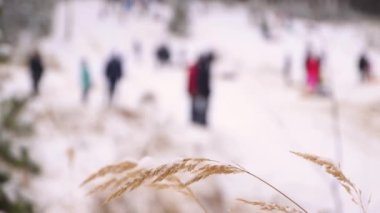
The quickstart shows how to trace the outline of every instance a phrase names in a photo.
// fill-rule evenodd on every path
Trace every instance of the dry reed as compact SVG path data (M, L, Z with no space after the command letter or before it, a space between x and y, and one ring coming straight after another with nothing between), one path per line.
M109 174L118 175L122 177L115 177L98 185L88 193L93 193L111 189L111 192L105 202L106 203L114 199L119 197L123 194L134 190L137 188L144 186L149 186L158 189L173 189L191 198L206 212L206 210L190 188L190 185L214 175L232 174L245 173L257 179L270 187L285 197L304 212L308 212L297 203L268 182L242 168L242 167L225 164L205 158L188 158L169 164L165 164L152 168L138 168L138 164L131 162L126 162L119 164L107 166L101 169L87 178L81 185L82 186L96 179L101 178ZM187 181L183 182L177 177L186 174L190 176Z
M165 189L172 189L182 194L191 199L201 208L202 208L203 212L207 213L208 212L207 210L200 201L190 187L185 185L179 178L175 176L171 176L166 179L166 180L171 183L154 183L150 185L152 187L160 190Z
M101 169L95 173L85 180L81 185L82 186L96 179L104 176L110 174L127 173L124 177L120 178L114 178L99 185L94 188L89 192L92 193L102 191L111 188L117 188L117 190L112 192L106 201L107 202L122 195L124 192L131 191L141 186L145 183L149 181L152 183L158 183L162 181L175 174L182 173L190 173L194 172L200 168L197 167L202 167L204 162L212 162L211 160L202 158L190 158L188 159L184 159L178 162L170 164L166 164L150 169L140 169L136 170L137 164L132 162L124 162L120 164L113 165L107 166Z
M354 203L360 207L363 213L366 213L367 211L366 207L363 202L362 195L362 191L353 184L344 174L340 168L333 163L318 156L304 153L296 152L291 151L293 154L311 162L320 166L324 168L326 172L334 177L340 184L351 197L351 199Z
M242 173L243 171L239 168L229 165L207 165L202 168L199 169L197 174L192 178L185 183L185 186L188 186L194 183L204 179L212 175L231 174Z
M296 209L286 206L281 206L277 204L272 203L268 203L260 201L250 201L243 199L238 198L237 200L243 203L255 206L260 208L260 210L267 211L277 211L287 213L302 213L302 212Z
M82 182L81 186L82 186L88 183L97 178L102 177L106 175L111 174L121 173L134 168L138 165L137 164L133 162L127 161L117 164L113 165L110 165L105 167L99 170L95 173L89 176L86 180Z
M269 203L258 201L250 201L242 199L237 199L238 201L258 207L262 210L269 211L276 211L288 213L298 213L302 212L307 213L305 209L285 194L268 182L256 175L239 166L230 165L204 158L188 158L169 164L165 164L152 168L139 168L138 164L128 161L121 163L104 167L88 177L80 186L83 186L96 179L112 174L116 176L98 185L89 192L89 194L107 190L111 190L111 194L108 197L105 202L109 202L125 193L136 189L142 186L148 186L157 189L173 189L182 194L190 198L198 204L205 213L207 211L192 191L190 185L205 179L213 175L233 174L244 173L249 175L260 181L273 189L285 197L300 209L299 210L286 206L281 206L273 203ZM323 167L327 173L334 177L350 196L353 202L360 207L363 213L368 212L362 200L362 191L353 184L344 174L340 168L333 163L318 156L314 155L297 152L291 152L297 156ZM184 182L177 176L185 174L189 175L188 180ZM369 198L367 205L371 202Z

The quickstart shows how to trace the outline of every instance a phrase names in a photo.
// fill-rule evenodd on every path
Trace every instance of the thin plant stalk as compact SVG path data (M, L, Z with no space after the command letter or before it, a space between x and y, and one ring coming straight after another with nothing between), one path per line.
M265 184L283 196L288 200L295 205L304 212L307 213L309 212L306 210L299 204L291 198L274 186L268 182L256 175L246 170L240 166L238 166L241 170L242 172L247 174L251 176Z

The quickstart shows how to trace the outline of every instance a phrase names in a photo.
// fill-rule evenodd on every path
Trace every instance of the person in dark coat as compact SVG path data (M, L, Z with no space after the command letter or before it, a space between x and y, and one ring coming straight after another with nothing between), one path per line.
M362 82L366 82L370 80L371 68L370 63L368 57L366 53L362 53L359 58L358 64L360 75L360 77Z
M38 95L39 93L40 82L44 72L44 67L41 56L40 55L38 51L35 51L31 56L29 60L29 67L31 76L32 84L32 94L34 95Z
M117 85L119 81L122 77L123 75L123 71L122 62L119 56L117 55L113 55L109 60L107 63L106 68L106 76L108 83L109 95L109 99L110 103L112 102L116 89Z
M197 85L197 95L195 101L195 107L197 112L199 116L199 124L206 126L207 126L207 118L209 102L209 98L211 94L211 87L210 83L211 79L211 69L212 61L213 63L215 57L213 53L209 51L209 53L204 54L200 59L197 66L198 71L197 78L198 78Z
M156 55L157 60L159 61L161 65L164 65L169 63L170 61L170 52L168 47L164 44L162 45L157 48Z

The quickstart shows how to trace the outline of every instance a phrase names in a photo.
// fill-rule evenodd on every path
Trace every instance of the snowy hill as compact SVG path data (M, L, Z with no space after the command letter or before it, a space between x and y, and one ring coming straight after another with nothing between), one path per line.
M376 212L380 207L380 173L376 171L380 166L380 84L359 85L356 67L356 59L364 45L365 34L358 31L355 24L314 23L313 29L309 29L307 21L293 20L291 28L277 26L275 30L276 40L266 41L246 10L239 6L228 7L211 3L208 8L196 3L191 8L190 38L177 38L166 32L166 23L170 16L170 9L161 5L153 5L150 11L142 14L137 8L128 12L122 11L117 15L101 15L103 5L97 1L75 1L69 5L70 13L71 33L67 40L65 29L67 9L63 4L56 11L54 33L41 45L49 67L42 83L41 95L32 101L29 111L37 129L31 148L33 158L42 166L43 174L30 182L27 195L37 204L38 212L199 212L198 207L178 194L145 190L140 190L106 206L100 206L104 196L86 196L86 190L78 185L91 173L103 166L129 159L149 164L160 162L168 162L185 157L205 157L222 161L238 163L282 190L312 212L334 212L336 200L335 182L319 168L292 155L289 150L311 153L325 157L338 163L349 178L361 188L365 196L373 195L368 212ZM255 210L239 206L234 199L241 197L292 205L274 191L259 182L238 175L231 177L216 177L193 189L213 212L227 212L230 208L240 212ZM194 60L200 52L209 49L217 50L218 60L213 71L213 90L210 113L210 127L206 129L189 124L189 100L186 89L187 79L186 66ZM336 128L333 113L333 103L330 98L304 96L301 87L304 78L303 64L305 48L310 41L325 56L323 71L326 83L338 101L342 144L337 143ZM114 50L124 57L126 75L122 81L113 106L107 104L104 74L104 62ZM29 89L28 78L25 67L15 67L11 79L4 84L3 94L27 94ZM185 52L185 67L179 57L173 66L159 67L153 59L154 48L162 42L168 42L176 55ZM87 59L94 82L89 102L86 106L80 102L79 65L83 58ZM283 83L282 70L285 55L290 55L292 62L292 77L295 86L289 87ZM343 212L360 212L343 190L339 191ZM371 49L371 58L374 62L375 74L380 77L380 55L376 49ZM142 57L135 56L132 45L137 41L142 43Z

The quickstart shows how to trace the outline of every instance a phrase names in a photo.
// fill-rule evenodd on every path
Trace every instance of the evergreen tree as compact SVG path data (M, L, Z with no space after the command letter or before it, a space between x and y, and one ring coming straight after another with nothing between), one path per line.
M20 195L20 189L18 188L11 193L17 195L15 199L11 199L9 194L4 190L4 186L9 182L16 171L27 172L33 174L39 174L39 168L30 158L26 147L16 148L17 138L29 136L32 132L31 125L22 121L22 114L27 104L27 99L11 98L0 102L0 159L2 167L0 169L0 212L3 211L9 213L28 213L33 212L32 204Z

